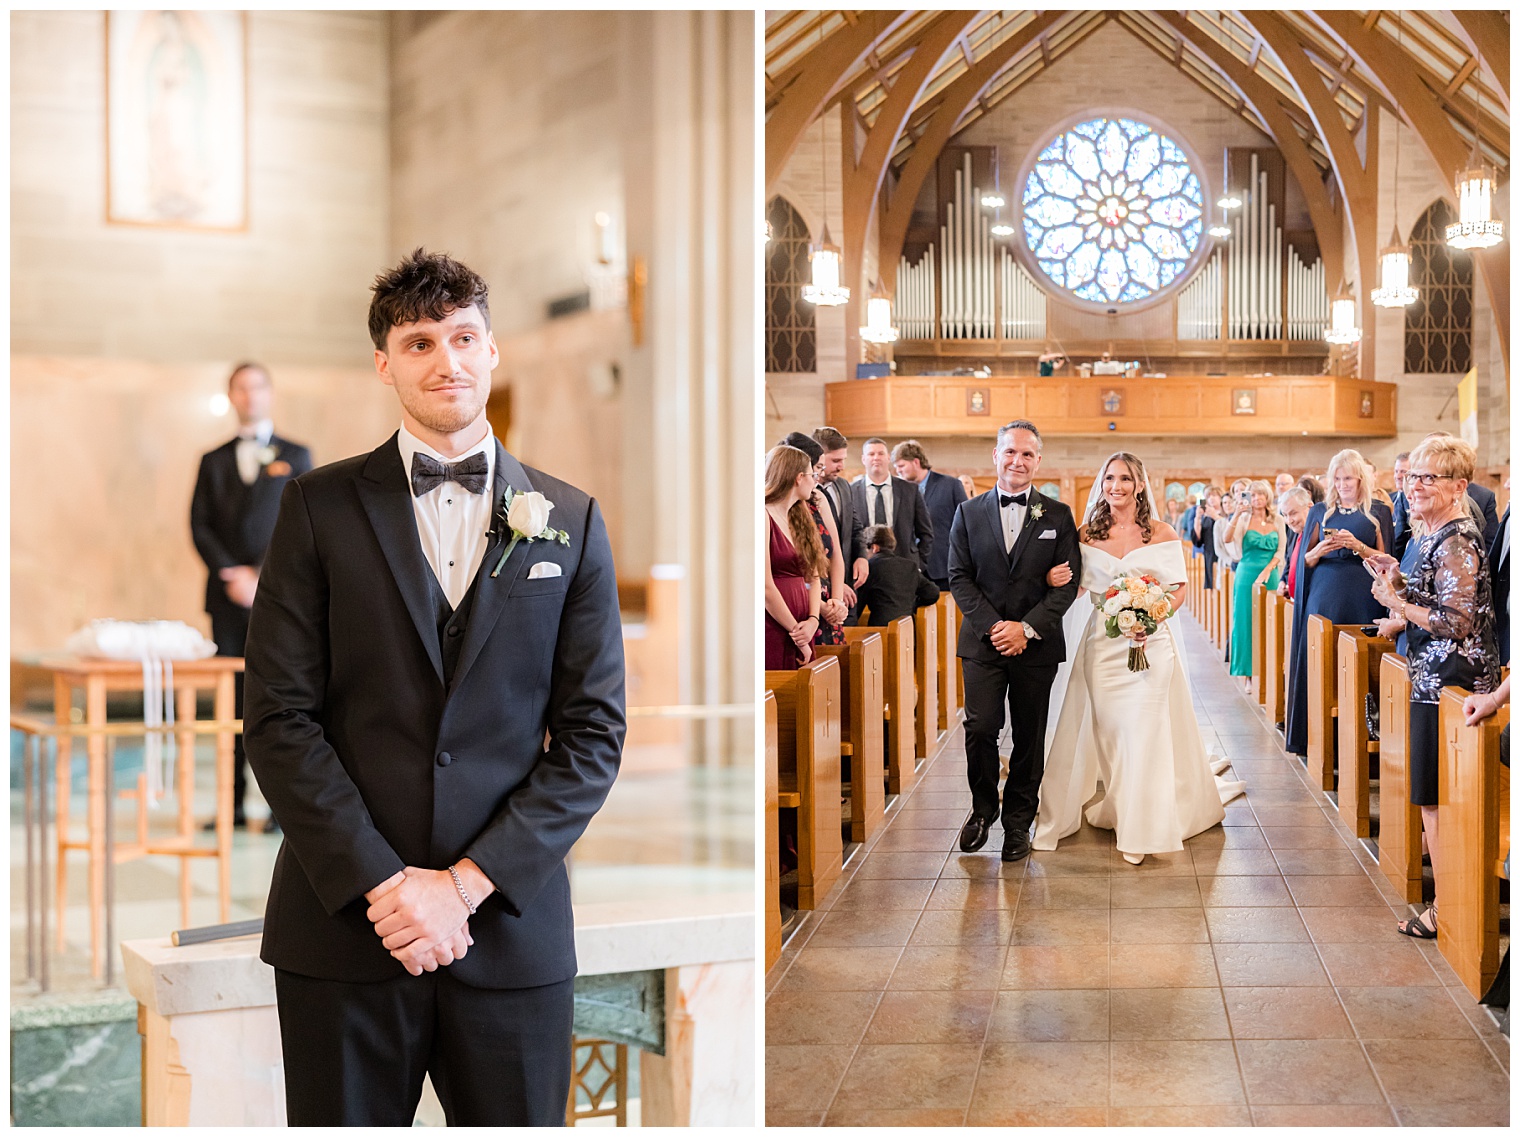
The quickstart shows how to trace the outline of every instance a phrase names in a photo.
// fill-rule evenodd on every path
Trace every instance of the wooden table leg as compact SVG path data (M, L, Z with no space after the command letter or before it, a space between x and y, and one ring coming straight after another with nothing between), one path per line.
M178 834L187 847L193 842L195 829L194 806L194 766L196 737L193 727L196 717L196 688L187 685L176 692L176 719L187 728L177 733L178 754L176 795L178 808ZM181 913L181 927L191 927L190 910L192 891L191 868L193 858L181 854L179 861L179 890Z
M105 898L105 874L107 870L105 859L106 794L113 790L107 783L106 758L106 738L102 735L90 735L87 741L88 767L88 851L90 939L92 974L97 980L103 976L104 955L102 938ZM92 674L86 678L86 704L85 721L88 726L104 726L106 722L106 688L104 676Z
M233 825L233 786L234 734L224 730L216 733L216 815L219 909L221 923L230 921L230 861ZM215 699L215 720L221 722L231 721L235 716L235 677L230 671L218 676Z
M57 738L55 767L56 789L56 823L55 827L56 853L56 905L55 912L57 949L61 954L66 945L64 917L67 903L68 882L65 843L70 837L71 738L65 734ZM55 722L60 725L69 725L72 721L72 686L64 676L54 674Z

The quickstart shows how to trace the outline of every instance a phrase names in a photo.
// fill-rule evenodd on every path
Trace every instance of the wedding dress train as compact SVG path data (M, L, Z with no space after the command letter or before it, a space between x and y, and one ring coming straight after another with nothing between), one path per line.
M1121 575L1149 574L1168 586L1186 581L1182 542L1168 541L1139 547L1122 558L1090 546L1082 546L1082 587L1087 590L1070 609L1065 620L1069 665L1063 665L1052 694L1052 707L1059 706L1048 745L1032 847L1048 851L1080 828L1084 815L1089 825L1115 830L1117 849L1133 855L1180 851L1185 840L1223 821L1225 802L1245 791L1244 782L1215 777L1229 762L1211 760L1197 724L1179 636L1168 620L1146 641L1147 671L1128 671L1128 638L1108 639L1098 605L1111 582Z

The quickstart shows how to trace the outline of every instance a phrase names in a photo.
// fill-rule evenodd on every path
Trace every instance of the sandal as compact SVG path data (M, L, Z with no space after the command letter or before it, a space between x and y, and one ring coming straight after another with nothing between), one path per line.
M1436 922L1436 909L1433 903L1417 916L1396 922L1396 928L1399 933L1418 939L1427 940L1436 940L1438 936L1438 926ZM1430 924L1426 923L1425 916L1430 917Z

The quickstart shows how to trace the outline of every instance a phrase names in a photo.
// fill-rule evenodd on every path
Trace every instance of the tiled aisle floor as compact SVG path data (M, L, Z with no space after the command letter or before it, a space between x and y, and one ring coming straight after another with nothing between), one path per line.
M1204 733L1231 757L1249 792L1228 807L1225 824L1190 840L1186 851L1131 866L1120 859L1109 832L1086 828L1059 849L1004 867L998 828L978 854L960 854L955 839L969 806L959 734L900 805L879 838L855 856L822 912L811 914L767 979L767 1123L772 1124L920 1124L1507 1125L1509 1046L1434 947L1395 934L1394 919L1407 911L1265 723L1239 692L1197 625L1184 616L1195 699Z

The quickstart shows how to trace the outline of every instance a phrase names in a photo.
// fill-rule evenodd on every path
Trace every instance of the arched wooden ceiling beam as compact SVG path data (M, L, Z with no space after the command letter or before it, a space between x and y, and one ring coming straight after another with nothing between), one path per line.
M1510 110L1509 97L1509 57L1510 51L1509 24L1498 10L1452 10L1451 14L1457 26L1449 30L1461 38L1493 79L1506 112Z
M1324 264L1338 266L1343 264L1343 232L1340 216L1308 147L1298 134L1283 107L1277 90L1209 36L1197 33L1181 13L1162 11L1155 15L1179 34L1179 43L1185 41L1214 65L1230 82L1266 125L1305 198ZM1258 50L1263 41L1257 37Z
M916 200L924 182L959 121L986 89L1021 53L1062 20L1074 14L1065 10L1051 10L1042 13L1007 39L945 89L938 108L921 133L894 189L880 224L878 267L883 288L890 294L894 291L897 267Z
M1239 12L1265 42L1279 62L1326 147L1340 188L1358 267L1360 326L1370 329L1376 310L1369 298L1376 272L1377 174L1377 115L1369 113L1362 117L1365 155L1358 154L1354 138L1345 128L1338 105L1290 25L1273 11L1255 10ZM1360 346L1362 374L1370 378L1374 373L1374 336L1364 334ZM1326 260L1327 282L1344 274L1344 267Z
M1367 72L1375 76L1398 99L1404 119L1422 141L1456 201L1455 175L1466 166L1467 154L1439 102L1411 70L1393 42L1362 26L1361 22L1341 12L1325 10L1315 14L1342 42ZM1494 310L1504 365L1508 368L1509 254L1507 246L1496 251L1474 250L1474 260L1483 274Z
M803 133L847 80L874 50L916 13L908 11L873 13L877 18L837 30L807 56L807 64L780 97L765 124L766 154L766 196L770 196Z
M893 151L917 103L947 53L962 43L964 34L982 13L975 11L945 12L924 30L912 59L900 70L888 96L880 108L853 169L848 168L853 147L846 146L846 171L843 184L844 250L845 279L853 289L857 287L867 229Z

